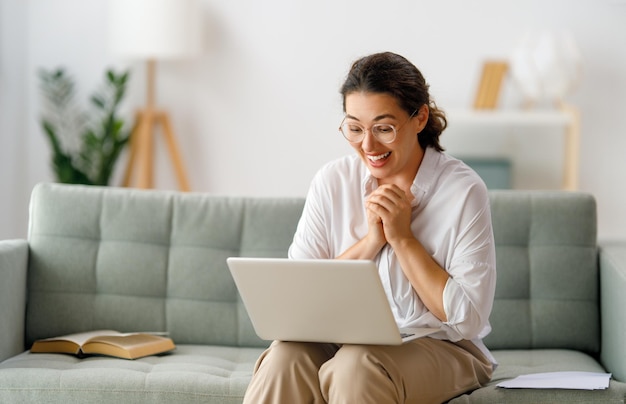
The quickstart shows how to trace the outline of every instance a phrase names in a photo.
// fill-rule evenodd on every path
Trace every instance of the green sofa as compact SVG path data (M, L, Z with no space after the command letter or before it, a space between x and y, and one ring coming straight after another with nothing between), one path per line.
M229 256L285 257L304 203L301 198L254 198L214 196L205 194L45 184L35 187L31 201L28 240L0 241L0 403L240 403L256 359L268 343L257 338L224 261ZM624 403L626 388L626 348L626 246L596 246L596 207L593 197L582 193L552 192L491 191L494 230L497 246L498 284L492 317L493 332L484 340L500 363L491 385L454 399L451 403L549 403L571 402ZM35 339L102 328L124 331L168 331L178 347L173 353L131 361L97 356L81 359L63 354L32 354L26 350ZM507 390L495 386L497 382L521 374L561 370L607 371L613 374L609 389L593 391L567 390Z

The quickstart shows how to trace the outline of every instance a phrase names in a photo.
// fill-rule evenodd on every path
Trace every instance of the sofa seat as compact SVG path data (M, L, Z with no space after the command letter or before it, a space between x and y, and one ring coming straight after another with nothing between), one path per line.
M0 364L0 402L21 403L37 402L56 403L80 402L107 403L131 402L170 403L176 402L195 403L241 403L255 362L264 348L242 348L194 345L181 345L171 354L152 356L132 361L98 356L80 359L71 355L22 353ZM626 390L623 383L611 381L611 389L599 391L569 390L538 390L504 389L495 386L500 382L524 374L558 371L571 371L606 372L598 362L588 355L577 351L555 349L551 350L501 350L493 352L499 365L489 386L451 400L449 404L478 403L535 403L558 402L587 403L623 403Z
M27 351L0 363L0 403L68 403L72 402L91 403L174 403L178 402L193 403L240 403L251 376L253 367L263 348L254 348L196 345L179 345L173 353L130 360L96 356L80 359L72 355L52 354L33 354Z
M305 202L303 198L261 198L49 184L40 184L32 191L28 240L0 240L0 403L241 403L257 357L269 343L257 337L225 262L228 256L285 258ZM496 294L490 320L493 329L484 341L500 364L488 386L457 397L449 403L624 403L626 387L626 242L598 245L595 199L585 193L552 191L490 191L498 274ZM27 350L36 339L98 329L167 331L179 348L174 353L131 361L101 357L80 359L67 355L30 354ZM506 389L495 387L500 381L523 374L552 371L610 372L613 376L608 390Z
M610 380L610 389L589 391L585 390L553 389L506 389L495 386L499 383L522 375L538 373L576 371L606 373L605 369L592 357L580 351L561 349L535 349L531 350L497 350L492 352L499 364L488 386L456 398L448 402L452 404L475 403L492 403L496 404L513 403L623 403L626 395L626 384Z

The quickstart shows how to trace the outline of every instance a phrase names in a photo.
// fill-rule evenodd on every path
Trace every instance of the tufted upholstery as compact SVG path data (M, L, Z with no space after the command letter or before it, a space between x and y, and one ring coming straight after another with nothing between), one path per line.
M17 403L214 403L241 403L256 360L268 343L257 338L224 262L229 255L285 257L305 200L298 198L241 198L172 192L42 184L33 190L28 240L0 241L0 402ZM485 340L499 364L489 385L452 399L449 403L624 403L626 372L625 325L626 247L623 243L596 248L596 206L592 197L583 193L560 192L492 191L490 195L496 245L498 281L491 321L494 330ZM177 345L175 353L130 361L98 356L79 359L69 355L25 353L33 339L99 328L169 331ZM613 372L610 388L602 391L501 389L495 386L499 381L523 374L553 371Z
M599 349L599 325L598 274L596 236L596 207L594 199L588 194L556 192L535 192L519 193L493 190L490 194L491 199L498 275L495 301L491 317L493 331L484 341L492 349L565 348L597 353Z
M79 359L71 355L33 354L25 352L0 363L0 403L86 404L119 403L219 403L228 404L241 403L251 375L251 370L263 349L255 348L200 345L178 345L174 355L152 356L130 361L96 356Z
M303 206L302 199L252 199L147 191L63 186L42 183L34 189L31 205L31 223L29 231L30 263L28 280L29 300L26 329L27 344L38 338L96 329L168 331L177 344L203 344L249 346L267 346L255 335L224 261L229 255L285 257Z

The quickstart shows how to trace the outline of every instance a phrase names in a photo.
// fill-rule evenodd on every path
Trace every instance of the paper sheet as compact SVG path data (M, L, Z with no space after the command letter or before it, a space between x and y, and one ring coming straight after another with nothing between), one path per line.
M580 372L572 371L570 372L556 372L522 375L515 378L501 382L496 386L506 388L524 388L547 389L551 388L560 389L570 389L589 390L604 389L608 388L611 373Z

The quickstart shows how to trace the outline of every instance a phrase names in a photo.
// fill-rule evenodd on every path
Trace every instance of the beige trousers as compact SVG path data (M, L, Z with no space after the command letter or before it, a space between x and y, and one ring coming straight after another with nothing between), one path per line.
M291 342L275 342L261 355L256 364L254 374L245 396L244 403L253 404L267 403L280 404L317 403L383 404L388 403L442 403L458 395L482 386L490 380L492 373L492 365L470 341L452 342L430 338L421 338L398 346L350 345Z

